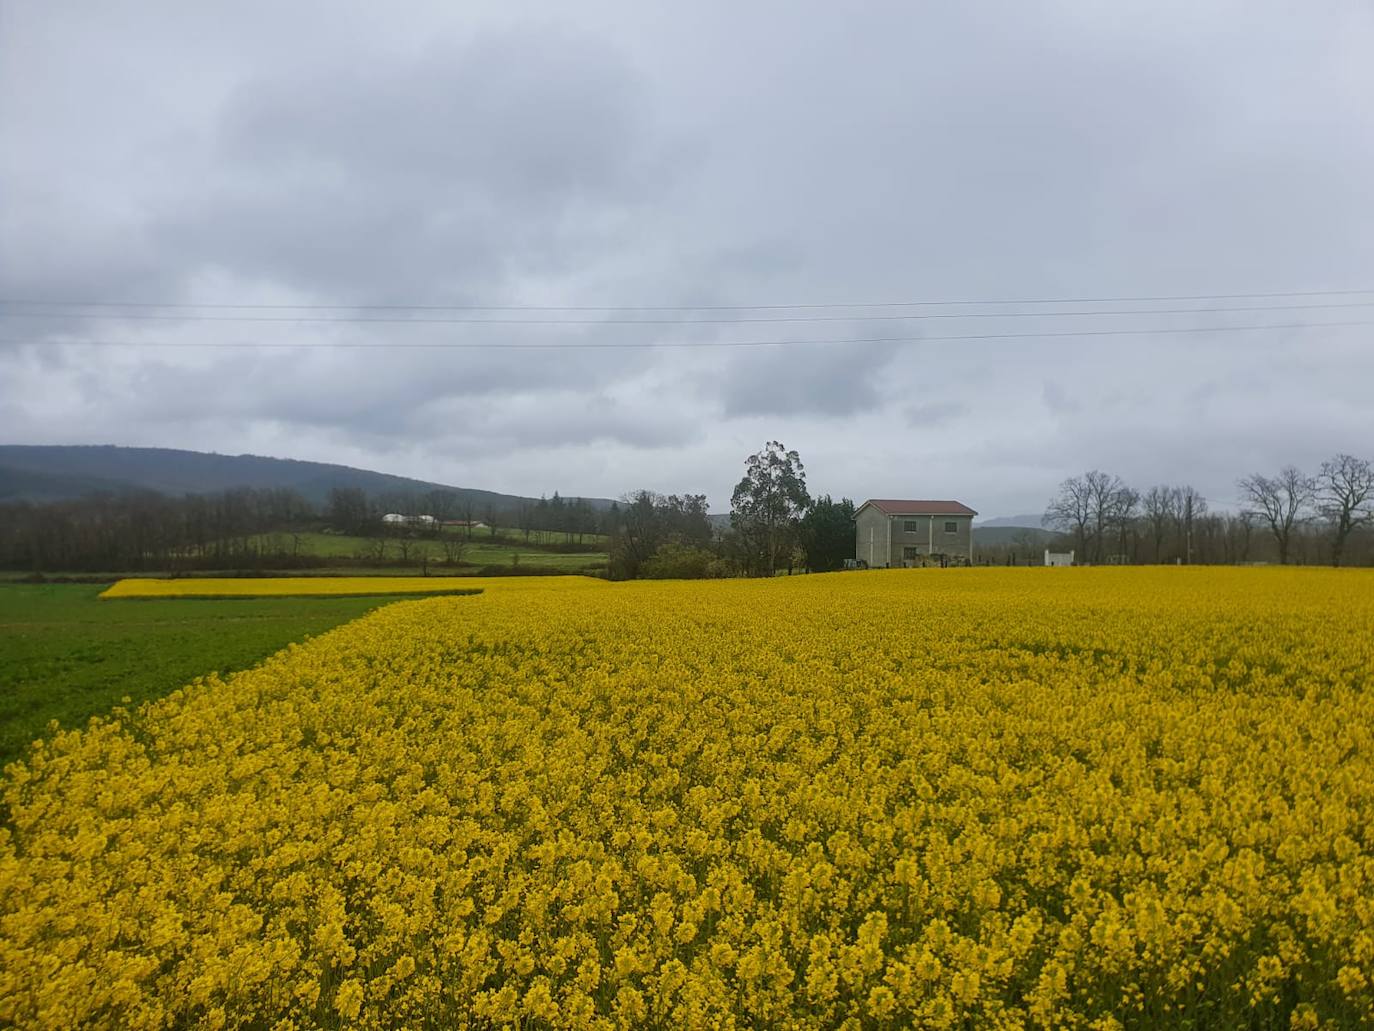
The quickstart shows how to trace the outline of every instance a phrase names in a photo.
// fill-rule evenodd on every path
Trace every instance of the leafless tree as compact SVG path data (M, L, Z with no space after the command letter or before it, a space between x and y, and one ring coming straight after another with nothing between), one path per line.
M1042 518L1042 525L1075 536L1079 556L1083 560L1088 559L1087 540L1093 517L1093 494L1085 476L1066 478L1060 485L1059 492L1050 502Z
M1228 543L1227 560L1233 563L1243 563L1249 560L1255 521L1254 512L1243 511L1235 515L1226 517L1226 530Z
M1174 516L1180 543L1182 547L1182 556L1185 564L1192 564L1194 553L1194 525L1207 511L1207 500L1190 484L1174 488Z
M1082 476L1088 491L1094 529L1094 547L1095 561L1100 562L1104 559L1107 533L1113 527L1118 509L1121 505L1123 492L1130 490L1119 477L1094 469Z
M435 522L431 528L436 533L443 530L443 524L453 519L458 508L457 496L453 491L441 489L435 489L428 492L425 498L425 506L428 513L434 517Z
M461 564L467 542L466 538L453 535L445 534L442 539L445 561L448 565L453 566Z
M1333 534L1331 552L1333 566L1340 566L1347 539L1353 531L1374 519L1374 469L1369 461L1343 453L1324 463L1316 480L1316 498L1319 512L1330 521Z
M1287 564L1293 530L1306 517L1315 495L1315 481L1291 465L1283 468L1276 477L1270 478L1257 473L1240 480L1238 485L1255 514L1266 522L1277 544L1281 564Z
M1140 500L1140 493L1118 481L1119 485L1107 499L1109 522L1115 527L1118 541L1118 553L1124 560L1135 561L1138 556L1138 535L1136 531L1136 513Z
M1153 543L1153 560L1157 563L1161 561L1163 545L1175 517L1176 489L1158 484L1145 492L1141 499L1144 519Z

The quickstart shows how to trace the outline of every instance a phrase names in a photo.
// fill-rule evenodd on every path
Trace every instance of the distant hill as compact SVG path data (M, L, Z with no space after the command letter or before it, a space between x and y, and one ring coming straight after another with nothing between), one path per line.
M1029 535L1036 548L1044 547L1057 535L1052 531L1032 526L1000 525L984 525L975 525L973 532L975 544L986 547L1019 543L1024 539L1022 535Z
M170 495L212 493L238 487L293 489L315 504L324 503L332 487L360 488L372 495L424 493L433 490L450 491L482 512L488 505L502 512L537 499L470 488L463 488L340 465L249 455L226 455L175 449L81 445L0 445L0 501L26 500L39 502L69 499L99 491L149 490ZM611 506L609 499L586 498L596 510Z
M1042 524L1042 514L1022 514L1008 517L999 517L975 522L975 528L1006 527L1031 528L1040 528Z

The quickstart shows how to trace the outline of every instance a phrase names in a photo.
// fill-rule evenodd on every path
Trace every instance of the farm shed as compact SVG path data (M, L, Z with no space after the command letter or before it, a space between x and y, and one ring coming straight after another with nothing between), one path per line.
M856 558L872 568L898 568L925 564L930 561L971 563L973 559L972 520L978 512L959 502L948 500L912 500L872 499L864 502L855 513L856 537Z

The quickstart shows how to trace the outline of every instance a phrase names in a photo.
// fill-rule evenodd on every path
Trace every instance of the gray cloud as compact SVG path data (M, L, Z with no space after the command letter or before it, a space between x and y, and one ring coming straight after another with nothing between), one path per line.
M819 345L794 348L761 348L727 363L723 369L710 375L711 386L721 400L726 418L750 415L793 417L800 416L841 417L878 406L880 381L895 353L894 345L872 344L853 348ZM850 323L839 323L847 328L837 334L842 337L856 331Z
M643 88L616 51L584 35L526 29L485 34L450 46L437 42L418 55L360 63L353 54L253 79L231 94L203 157L205 175L156 221L152 233L193 267L212 267L249 282L262 279L314 295L369 300L481 299L504 292L511 276L560 275L598 249L616 246L616 224L670 183L672 168L656 155L643 104Z
M895 2L849 11L775 4L657 9L595 1L576 8L419 4L402 20L364 3L308 8L248 3L227 12L177 4L10 6L0 44L0 294L17 297L295 304L763 304L1006 297L1032 298L1302 290L1374 286L1373 18L1366 9L1256 9L1251 5L969 4L919 12ZM943 336L1374 319L1359 308L1093 320L1059 317L634 326L509 326L135 321L116 317L0 320L0 417L7 440L164 444L340 461L493 489L606 495L641 486L706 492L722 508L747 454L775 437L802 451L814 489L859 497L911 493L963 497L986 515L1035 510L1063 476L1097 465L1140 483L1186 479L1220 499L1242 472L1371 449L1369 328L1146 336L941 340ZM686 343L657 349L406 349L398 343ZM877 336L913 338L884 344L715 349L716 342ZM310 343L324 350L202 350L204 343ZM188 348L57 346L81 339L186 344Z
M907 424L914 427L933 427L946 424L965 414L969 410L964 403L949 401L935 401L908 405L903 412Z

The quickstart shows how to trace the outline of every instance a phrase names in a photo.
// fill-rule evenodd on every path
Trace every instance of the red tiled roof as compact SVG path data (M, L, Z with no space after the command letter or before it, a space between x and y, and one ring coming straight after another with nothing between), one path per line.
M914 500L870 499L860 506L871 505L890 516L905 515L954 515L971 516L978 515L976 511L956 501L948 500Z

